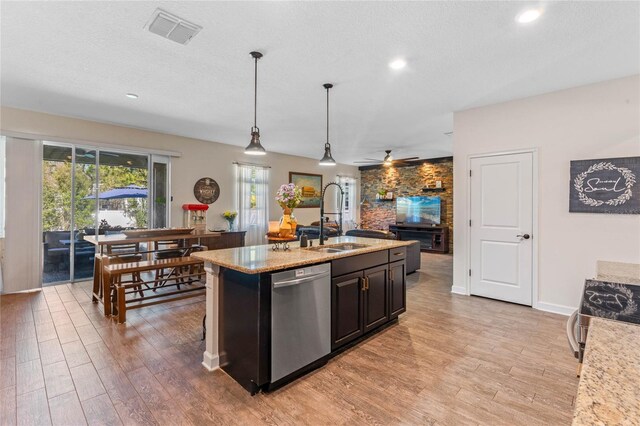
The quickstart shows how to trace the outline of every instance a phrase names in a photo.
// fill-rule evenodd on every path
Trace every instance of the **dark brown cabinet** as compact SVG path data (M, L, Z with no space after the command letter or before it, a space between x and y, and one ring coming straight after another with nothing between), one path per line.
M389 263L391 256L394 260L403 257L396 255L398 250L367 254L336 260L332 264L332 351L358 338L396 318L406 310L405 305L405 273L406 269L404 259Z
M364 333L388 321L388 308L387 297L388 291L387 264L379 267L370 269L364 271L364 282L365 288L362 292L363 297L364 325Z
M230 232L221 232L218 236L202 238L200 240L200 244L206 246L208 250L213 250L238 247L243 247L245 244L245 231L232 231Z
M404 261L400 261L389 264L389 318L393 319L397 317L402 313L406 311L406 265Z
M387 322L389 318L388 291L388 273L387 264L377 267L333 278L332 283L332 349L339 347L361 336L371 330Z
M341 276L332 280L332 349L347 343L362 335L364 331L363 322L363 272L359 272Z

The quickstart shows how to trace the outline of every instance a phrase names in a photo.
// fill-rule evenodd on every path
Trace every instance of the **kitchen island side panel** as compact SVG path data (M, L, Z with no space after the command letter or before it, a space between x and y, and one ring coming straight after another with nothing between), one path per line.
M248 274L224 268L222 272L222 286L220 307L221 315L220 345L221 351L222 369L252 394L269 381L269 374L268 355L270 350L269 327L260 326L268 323L270 319L270 274Z

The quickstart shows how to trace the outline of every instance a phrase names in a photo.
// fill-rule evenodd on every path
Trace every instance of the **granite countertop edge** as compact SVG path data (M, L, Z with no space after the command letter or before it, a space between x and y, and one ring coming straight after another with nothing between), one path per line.
M376 239L356 237L338 237L332 238L324 244L328 246L341 243L352 243L365 244L369 246L338 253L325 253L299 247L299 242L290 242L290 249L286 251L280 250L276 251L272 250L272 245L249 246L192 253L191 256L204 261L206 263L211 263L226 268L249 274L255 274L280 270L325 262L341 258L348 257L411 245L413 241ZM247 266L232 260L243 252L249 252L253 249L262 252L265 256L264 265L256 266ZM302 258L292 258L301 255L306 256Z
M589 327L584 361L577 393L572 425L585 425L623 424L630 419L640 419L640 375L640 326L635 324L599 318L592 318Z

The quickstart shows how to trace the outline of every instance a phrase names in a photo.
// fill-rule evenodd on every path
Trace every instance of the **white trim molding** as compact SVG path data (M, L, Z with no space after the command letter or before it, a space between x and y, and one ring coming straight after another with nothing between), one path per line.
M451 288L451 293L456 294L464 295L468 296L469 294L465 286L459 286L453 285Z
M572 307L561 305L550 303L538 301L535 305L535 309L542 311L568 316L572 314L577 308L576 307Z

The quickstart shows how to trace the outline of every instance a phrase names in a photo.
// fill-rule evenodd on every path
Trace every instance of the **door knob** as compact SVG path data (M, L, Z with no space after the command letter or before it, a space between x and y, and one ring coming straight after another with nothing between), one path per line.
M530 237L530 235L528 234L520 234L515 237L517 237L525 239L529 239Z

